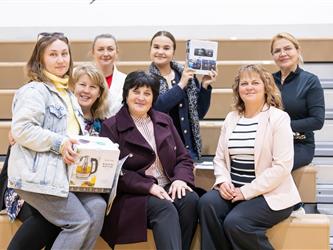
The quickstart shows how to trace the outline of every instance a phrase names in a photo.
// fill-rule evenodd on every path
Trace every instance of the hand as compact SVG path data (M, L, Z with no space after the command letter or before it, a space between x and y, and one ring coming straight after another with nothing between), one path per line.
M173 201L168 194L164 189L164 188L156 184L153 184L149 191L149 193L157 197L158 198L163 199L161 200L165 199L170 201L173 202Z
M62 156L65 163L68 164L73 164L78 156L78 154L73 150L73 146L74 144L78 144L78 142L76 139L70 138L68 139L66 139L61 146L61 150L60 152Z
M204 75L202 78L202 87L206 89L207 89L209 85L213 85L216 81L216 78L218 74L217 75L217 71L211 70L212 71L208 72L208 75Z
M11 130L10 130L8 134L8 140L10 145L14 145L16 142L12 135Z
M185 66L185 67L182 74L179 84L178 84L182 89L186 87L188 83L189 80L193 78L195 73L194 73L195 71L187 66Z
M232 203L239 201L245 200L245 199L240 189L241 188L235 188L235 192L234 192L235 194L232 200Z
M235 194L235 189L234 185L230 182L224 182L220 184L219 188L219 192L222 198L226 200L232 200L234 198Z
M177 198L180 199L184 196L186 195L186 190L189 190L191 192L193 191L184 181L180 180L175 180L171 185L169 189L168 195L169 194L170 195L171 193L171 197L174 201L177 193Z

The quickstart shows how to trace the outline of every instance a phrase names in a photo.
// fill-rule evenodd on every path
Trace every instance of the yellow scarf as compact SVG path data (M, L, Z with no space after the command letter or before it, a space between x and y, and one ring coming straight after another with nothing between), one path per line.
M80 128L79 123L74 113L73 107L69 95L67 91L68 87L68 82L69 78L70 77L66 76L63 78L61 78L44 70L43 71L43 72L48 79L49 78L56 88L58 92L66 104L68 109L67 130L67 134L71 136L74 136L79 134L80 132Z
M66 89L68 88L68 84L69 78L67 75L63 78L61 78L53 74L52 74L45 70L43 70L44 75L49 79L50 79L57 89Z

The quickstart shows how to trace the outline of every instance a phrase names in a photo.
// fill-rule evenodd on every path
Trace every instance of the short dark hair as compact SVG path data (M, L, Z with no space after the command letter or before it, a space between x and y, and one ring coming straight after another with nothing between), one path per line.
M151 74L144 71L135 71L128 74L125 80L123 88L123 98L122 103L126 105L126 98L128 97L129 91L129 90L133 88L137 88L145 86L146 87L151 88L153 95L153 104L154 104L158 97L159 93L159 88L160 86L159 79L155 76Z
M159 32L155 33L150 42L150 47L152 46L152 42L154 39L155 38L160 36L164 36L169 38L172 41L173 45L174 52L176 49L176 40L175 38L170 32L166 31L157 31Z

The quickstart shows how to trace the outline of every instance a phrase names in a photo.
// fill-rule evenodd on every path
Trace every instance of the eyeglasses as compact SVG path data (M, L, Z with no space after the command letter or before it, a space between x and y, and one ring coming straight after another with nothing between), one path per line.
M293 49L294 51L294 48L289 46L282 48L278 48L274 50L273 50L272 54L276 56L279 55L283 52L286 52L284 53L289 54Z
M42 32L40 33L39 33L37 37L37 41L39 41L41 38L46 37L62 37L66 39L68 41L67 37L63 34L65 33L59 32L55 32L51 33L47 32Z

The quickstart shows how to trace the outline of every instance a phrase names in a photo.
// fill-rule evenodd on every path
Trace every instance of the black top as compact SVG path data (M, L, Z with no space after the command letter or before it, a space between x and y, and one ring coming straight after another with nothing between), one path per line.
M281 71L274 73L273 76L276 83L281 92L284 109L289 115L291 119L291 127L294 132L298 132L305 135L305 139L295 139L295 143L301 143L314 145L314 135L313 131L321 129L324 123L325 117L325 106L323 89L317 76L298 67L295 71L290 73L285 80L283 86L281 83Z

